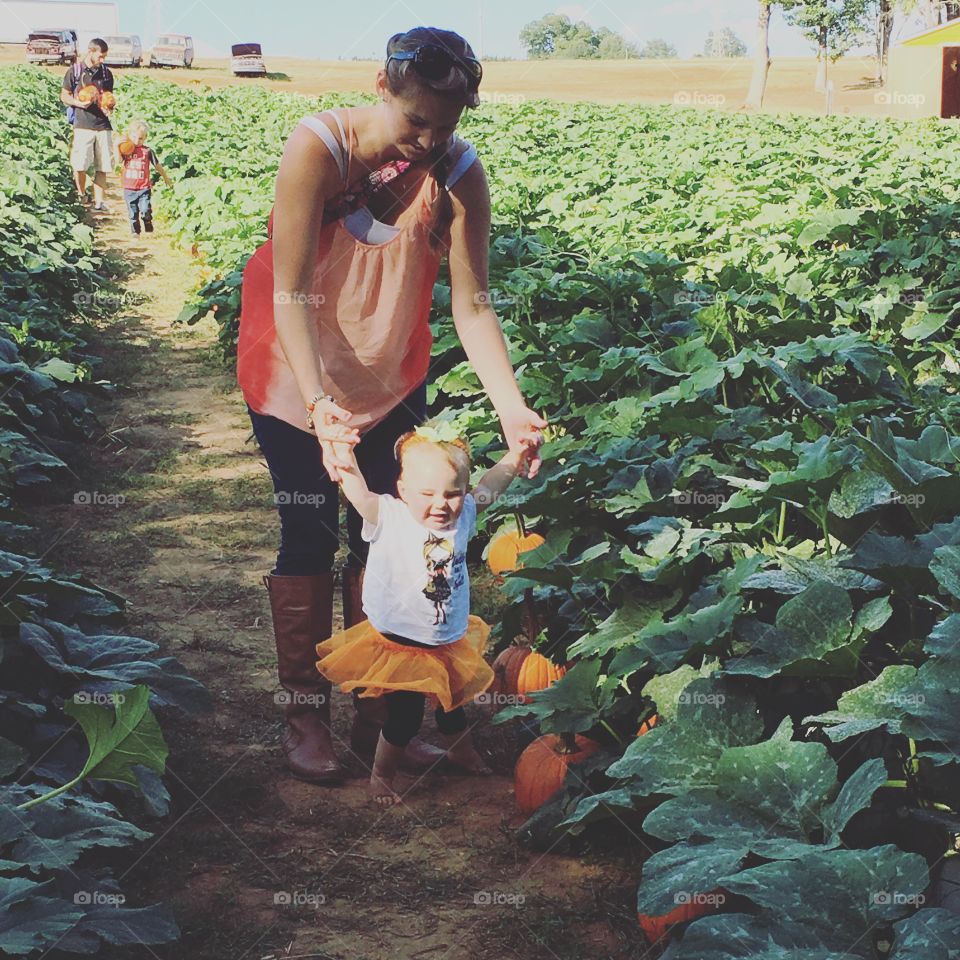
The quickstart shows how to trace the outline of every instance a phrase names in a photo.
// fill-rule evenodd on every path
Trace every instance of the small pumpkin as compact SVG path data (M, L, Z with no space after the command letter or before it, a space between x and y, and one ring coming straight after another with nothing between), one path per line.
M676 924L692 920L710 913L713 907L704 897L691 898L690 902L681 904L666 914L653 916L638 913L639 924L650 944L654 944L666 937L670 927Z
M113 110L116 105L116 99L113 93L109 91L103 91L100 96L100 104L103 109L108 110Z
M95 103L98 99L100 95L99 88L95 85L89 84L80 88L77 94L77 99L84 103Z
M118 150L121 156L127 157L132 155L137 145L132 141L126 138L119 140L118 146Z
M583 761L600 749L600 744L584 736L546 734L531 742L519 757L515 767L515 797L518 808L525 814L530 814L537 810L560 790L570 765Z
M522 566L518 559L520 554L535 549L545 542L544 538L536 533L528 533L522 534L518 531L508 531L495 538L490 544L487 560L491 572L497 575L514 570Z
M636 736L639 737L648 733L657 725L659 718L657 714L653 714L642 722L637 732Z
M492 666L495 676L495 691L507 695L514 695L518 693L517 686L520 671L524 663L531 653L530 647L514 644L504 649L495 659Z
M524 660L518 674L516 692L521 695L538 690L546 689L565 675L566 667L557 665L541 654L533 650Z

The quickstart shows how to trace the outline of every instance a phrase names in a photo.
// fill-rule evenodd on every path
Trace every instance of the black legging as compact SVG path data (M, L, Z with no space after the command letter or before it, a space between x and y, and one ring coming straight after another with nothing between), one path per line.
M277 418L256 413L248 408L254 432L271 474L280 521L280 543L274 575L305 576L331 571L339 544L339 489L323 467L321 447L316 437ZM399 470L393 451L396 438L424 421L426 409L426 386L424 382L403 400L381 421L364 434L354 449L360 471L372 493L396 493L395 485ZM362 518L352 505L347 506L348 565L365 565L369 544L361 539Z
M423 721L426 698L424 694L413 691L400 690L385 694L387 709L387 718L382 729L383 738L394 747L405 747L419 731ZM442 705L438 705L435 712L435 718L438 730L444 734L459 734L467 729L467 720L464 708L459 707L449 712L445 711ZM426 647L430 646L390 633L383 635L390 640L407 646Z

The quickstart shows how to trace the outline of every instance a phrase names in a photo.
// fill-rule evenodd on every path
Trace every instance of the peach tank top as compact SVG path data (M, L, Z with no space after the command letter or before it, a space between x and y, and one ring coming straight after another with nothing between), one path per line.
M341 216L337 198L327 204L319 238L308 311L319 332L323 390L354 414L350 424L364 433L381 420L425 379L428 370L432 340L428 317L443 250L430 246L430 227L442 190L433 174L428 173L412 202L393 226L374 220L364 207ZM243 274L237 361L237 378L244 399L256 413L273 416L307 432L304 403L276 334L273 312L273 271L272 240L268 240L250 257ZM335 157L348 194L347 173L353 150L353 131L348 108L346 133L336 113L330 111L347 145L346 152L331 131L315 116L302 122L321 137ZM450 189L476 159L476 148L455 137L448 148L457 152L445 188Z

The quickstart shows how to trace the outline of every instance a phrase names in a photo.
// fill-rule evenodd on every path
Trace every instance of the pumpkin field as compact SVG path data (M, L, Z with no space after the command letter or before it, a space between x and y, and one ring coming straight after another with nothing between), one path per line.
M549 419L542 470L485 513L470 558L478 612L494 626L496 685L472 710L480 748L496 771L488 783L420 784L396 813L371 812L349 792L294 784L282 771L263 598L255 586L274 545L270 482L249 444L233 376L242 265L264 239L282 143L302 115L366 98L339 93L317 99L254 88L188 89L138 75L117 78L117 127L142 116L174 186L155 188L161 261L184 287L165 344L148 336L150 389L115 383L144 332L124 329L123 309L141 281L109 230L98 238L73 199L56 80L35 70L2 68L0 87L10 108L0 120L0 369L3 613L0 654L0 954L19 957L429 957L658 958L669 960L949 960L960 956L960 195L955 172L960 135L953 123L755 115L643 105L487 104L465 115L458 131L479 148L492 193L491 290L525 399ZM101 463L115 414L182 388L172 357L200 344L210 404L232 403L232 428L209 435L255 472L205 487L196 473L175 500L186 526L234 513L235 550L215 596L240 611L216 645L203 638L177 646L139 610L171 595L136 578L145 558L136 542L112 568L108 550L57 550L71 477ZM470 436L479 476L503 448L498 425L454 332L444 272L434 293L430 409ZM230 795L222 797L230 835L215 849L216 823L190 820L191 799L230 756ZM175 477L172 425L145 457L139 489L161 495ZM189 568L189 550L160 536L157 510L143 514L171 567ZM323 889L309 901L262 877L265 866L298 871L288 890ZM214 869L231 877L215 898L187 879ZM121 552L127 513L110 519ZM103 577L145 593L102 588ZM230 749L251 747L237 767Z

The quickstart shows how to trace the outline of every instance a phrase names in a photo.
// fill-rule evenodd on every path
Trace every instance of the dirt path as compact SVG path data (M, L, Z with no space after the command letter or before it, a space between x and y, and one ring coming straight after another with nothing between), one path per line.
M386 814L368 808L361 765L353 760L348 784L331 790L305 784L287 776L278 751L280 724L268 603L259 577L273 565L277 524L271 486L233 379L218 360L213 322L189 329L172 323L195 283L190 256L173 249L162 231L147 239L130 238L119 203L98 226L99 245L109 254L126 290L119 312L100 322L90 350L105 359L97 375L120 385L116 398L100 408L106 433L57 503L37 510L49 559L129 598L128 632L156 640L208 686L216 707L202 719L163 718L171 753L166 781L173 795L171 813L119 874L132 901L170 903L184 936L178 946L133 951L138 958L209 960L294 957L365 958L616 958L639 955L632 891L639 871L636 851L579 857L536 854L518 847L511 832L513 746L501 727L481 734L481 746L498 773L487 780L431 777L416 785L402 808ZM335 696L335 730L343 743L350 712L346 696ZM75 503L71 491L114 495Z

